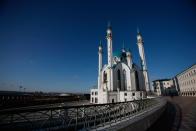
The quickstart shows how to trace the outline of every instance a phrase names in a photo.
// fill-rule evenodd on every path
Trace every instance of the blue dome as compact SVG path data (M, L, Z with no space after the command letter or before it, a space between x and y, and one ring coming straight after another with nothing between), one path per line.
M113 56L121 57L119 56L121 56L121 52L113 52Z

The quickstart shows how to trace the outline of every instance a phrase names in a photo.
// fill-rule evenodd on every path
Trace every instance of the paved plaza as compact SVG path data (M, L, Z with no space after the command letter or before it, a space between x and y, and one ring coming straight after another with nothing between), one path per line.
M166 109L166 110L162 116L149 130L150 131L155 131L159 130L168 131L196 131L196 97L184 97L178 96L180 97L166 97L166 98L168 101L168 105Z

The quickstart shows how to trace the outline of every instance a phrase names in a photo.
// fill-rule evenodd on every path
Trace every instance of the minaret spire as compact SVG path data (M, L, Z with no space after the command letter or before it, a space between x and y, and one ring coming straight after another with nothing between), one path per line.
M112 68L113 64L113 58L112 43L112 29L111 24L108 23L108 27L106 32L107 32L106 38L107 40L107 50L108 54L107 52L108 56L108 64L109 72L108 77L109 79L108 84L108 88L109 92L111 90L113 90L113 72Z
M125 49L125 42L123 40L122 48L122 52L126 52Z
M108 21L108 30L110 28L111 30L111 23L112 22Z
M112 59L113 55L112 48L112 28L110 23L109 21L108 25L106 38L107 40L108 54L108 64L110 68L112 65Z
M100 39L99 46L100 47L102 47L102 41Z
M101 89L100 84L101 86L101 80L102 76L101 78L102 63L102 56L103 52L101 39L99 44L98 51L99 58L98 69L98 89Z
M100 39L100 41L98 49L99 61L99 65L98 69L99 67L98 74L100 75L102 67L102 56L103 52L102 45L102 41Z
M140 58L141 62L141 67L143 72L145 84L145 88L148 93L150 90L150 85L148 75L146 61L144 49L143 42L144 44L143 39L141 33L138 29L137 32L137 43L139 51Z
M137 33L140 34L140 31L138 26L137 29Z
M126 56L127 60L128 67L129 66L132 70L132 63L133 65L132 56L130 49L129 48L127 52L126 53L127 58Z

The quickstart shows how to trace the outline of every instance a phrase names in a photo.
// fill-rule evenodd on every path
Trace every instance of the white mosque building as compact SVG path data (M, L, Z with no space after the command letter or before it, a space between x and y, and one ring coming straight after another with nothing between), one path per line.
M97 89L91 89L91 92L90 103L100 104L105 103L123 102L128 101L146 98L147 94L150 90L149 80L148 75L145 56L143 42L143 40L140 32L138 30L137 39L137 44L139 49L139 53L141 61L141 67L136 65L132 60L132 55L130 51L126 50L123 48L120 54L116 55L113 55L112 42L112 30L111 26L108 26L106 38L107 40L107 57L108 61L106 65L102 66L102 59L103 51L102 46L100 43L98 50L99 59L98 72L98 85Z

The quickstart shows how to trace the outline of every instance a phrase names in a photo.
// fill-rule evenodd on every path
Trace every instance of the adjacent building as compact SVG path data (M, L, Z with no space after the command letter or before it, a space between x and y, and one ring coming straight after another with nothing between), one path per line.
M152 84L154 88L154 93L159 96L170 95L176 95L177 92L177 95L186 96L196 96L196 64L195 64L190 67L186 69L180 73L178 74L174 77L170 79L160 79L152 81Z
M186 69L180 73L175 76L174 79L175 84L176 88L181 96L196 96L196 64L195 64L190 67Z
M147 93L145 93L150 91L150 90L148 74L146 63L145 54L144 52L143 39L141 34L138 30L137 39L137 43L139 51L139 53L141 61L141 66L136 65L133 61L133 57L131 51L127 50L123 47L121 51L119 52L113 53L113 47L112 42L113 44L112 30L111 26L108 26L108 28L106 32L107 46L107 63L103 67L102 63L103 49L101 41L98 50L99 59L98 70L98 87L95 89L91 89L91 97L90 102L93 103L108 103L121 102L128 101L136 99L140 99L145 98Z
M177 93L175 87L173 79L160 79L152 81L153 89L154 87L154 92L157 96L161 96L172 95Z

